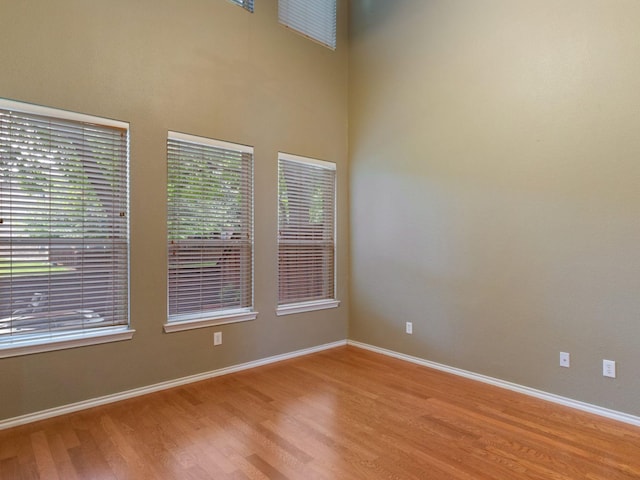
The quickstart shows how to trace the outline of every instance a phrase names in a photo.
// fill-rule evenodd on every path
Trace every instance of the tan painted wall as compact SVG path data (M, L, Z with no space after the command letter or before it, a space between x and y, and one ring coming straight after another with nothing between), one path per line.
M352 272L350 338L640 416L640 116L640 2L629 0L353 0L351 6L350 107L350 169ZM602 378L602 358L618 361L618 379ZM572 353L571 369L558 367L559 351ZM414 335L404 335L404 321L413 321Z
M137 333L131 341L0 360L0 419L7 418L346 338L348 305L347 288L348 213L347 204L347 76L346 3L342 9L337 51L332 52L278 25L276 0L257 0L254 15L224 0L120 0L98 1L76 0L0 0L0 97L123 120L131 123L131 322ZM166 318L165 244L166 146L167 129L255 146L255 304L260 316L253 322L168 334L161 330ZM338 162L338 297L344 303L337 309L276 318L276 276L277 154L278 150ZM223 330L224 344L213 349L213 330Z

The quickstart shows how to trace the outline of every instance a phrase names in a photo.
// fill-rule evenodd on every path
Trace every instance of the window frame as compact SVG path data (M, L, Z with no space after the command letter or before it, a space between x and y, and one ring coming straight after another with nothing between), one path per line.
M278 316L335 308L339 306L340 302L337 298L337 167L336 163L302 156L279 152L278 155L278 192L277 196L278 206L278 236L277 240L278 248L278 295L276 313ZM281 193L280 186L280 175L283 161L288 162L292 162L313 167L319 167L333 172L333 178L332 219L333 223L332 228L332 252L333 262L332 266L333 274L330 278L333 297L314 300L306 300L282 302L280 297L281 279L281 265L280 261L281 247L281 238L280 229L281 225L280 214Z
M66 329L56 332L47 332L18 335L0 339L0 358L4 358L92 345L128 340L133 337L135 330L131 328L130 309L130 243L129 206L130 190L129 185L130 175L129 171L130 163L129 159L130 153L129 143L130 129L129 123L111 119L49 107L0 98L0 109L28 115L47 117L54 121L59 121L93 125L97 127L120 129L126 131L124 162L125 177L124 184L120 185L126 193L126 232L124 241L126 249L124 265L127 283L123 286L126 297L124 308L124 317L126 324L113 325L88 329ZM13 241L9 240L9 245L13 245ZM50 242L52 237L45 237Z
M255 265L254 216L254 178L253 169L254 165L253 148L249 146L215 139L177 132L169 131L167 137L167 187L171 179L169 171L171 167L169 155L169 143L174 142L196 145L201 148L209 147L232 152L250 154L251 157L247 174L249 178L250 184L248 191L249 196L247 200L250 223L248 227L250 234L250 253L249 258L251 279L248 293L250 300L250 305L246 307L226 308L211 310L204 310L194 313L173 315L171 319L170 294L170 269L171 265L169 260L171 245L169 226L170 216L170 201L169 194L167 190L167 320L163 326L165 333L170 333L212 326L256 320L258 313L255 309L255 276L254 269Z

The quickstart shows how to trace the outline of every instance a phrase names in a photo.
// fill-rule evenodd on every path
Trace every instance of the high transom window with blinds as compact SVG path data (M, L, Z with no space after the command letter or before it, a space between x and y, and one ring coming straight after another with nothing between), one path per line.
M280 153L278 168L278 313L282 314L338 306L335 296L335 199L336 168L334 163Z
M279 22L285 26L319 43L332 49L336 49L336 14L337 0L278 0L278 8Z
M166 331L195 328L212 324L255 319L257 314L253 310L253 151L251 147L169 131L167 148L168 168L168 322L165 326Z
M4 100L0 101L0 349L49 343L111 334L113 340L123 339L121 332L128 329L128 271L129 239L128 216L128 124L94 117Z
M254 12L254 0L230 0L231 2L244 8L250 12Z

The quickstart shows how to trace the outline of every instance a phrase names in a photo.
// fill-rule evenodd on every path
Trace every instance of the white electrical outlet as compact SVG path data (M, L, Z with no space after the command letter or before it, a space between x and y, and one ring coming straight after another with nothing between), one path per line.
M214 332L214 346L221 345L222 343L222 332Z
M570 367L570 353L566 352L560 352L560 358L559 365L562 367L566 367L566 368Z
M603 360L603 376L607 377L616 378L616 362L612 360L605 360L607 359Z
M413 333L413 329L412 322L406 322L406 329L405 329L407 334L411 334Z

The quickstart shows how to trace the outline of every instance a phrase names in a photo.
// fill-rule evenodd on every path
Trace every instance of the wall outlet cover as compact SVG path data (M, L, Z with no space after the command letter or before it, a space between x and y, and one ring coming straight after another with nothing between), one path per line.
M612 360L605 360L607 359L603 360L603 376L612 378L616 378L616 362Z

